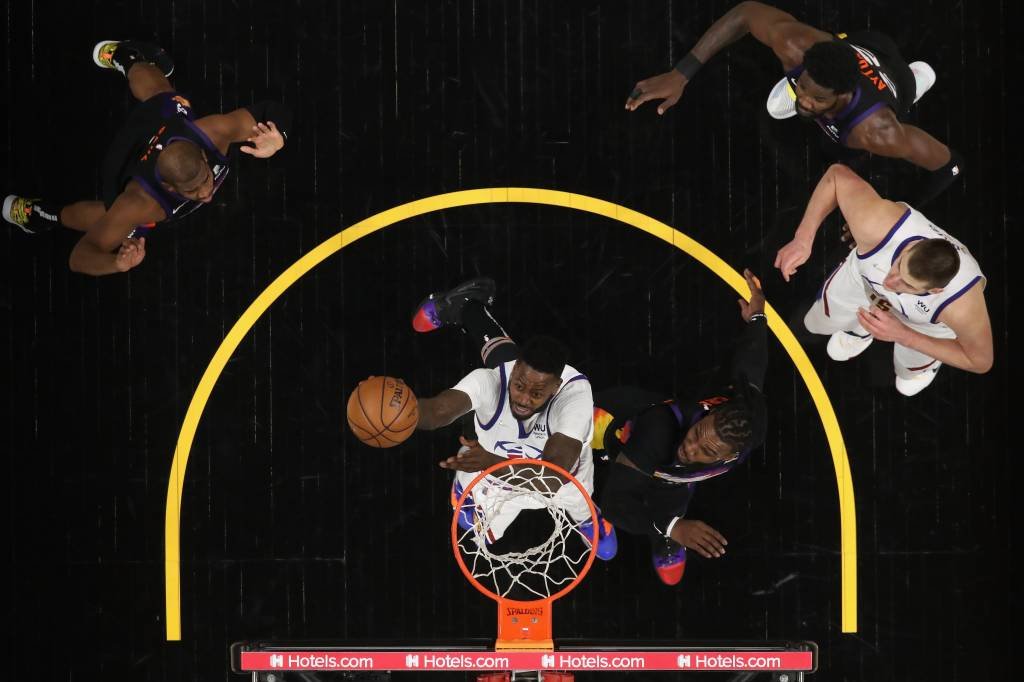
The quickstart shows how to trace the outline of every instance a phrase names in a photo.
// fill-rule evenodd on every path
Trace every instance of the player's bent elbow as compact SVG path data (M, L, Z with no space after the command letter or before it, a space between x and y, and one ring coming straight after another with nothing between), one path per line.
M971 367L969 369L972 373L979 374L986 374L991 370L994 364L994 358L991 356L987 356L979 359L972 359Z
M73 272L83 274L89 274L86 270L84 260L78 248L72 250L71 254L69 256L68 263L69 269Z

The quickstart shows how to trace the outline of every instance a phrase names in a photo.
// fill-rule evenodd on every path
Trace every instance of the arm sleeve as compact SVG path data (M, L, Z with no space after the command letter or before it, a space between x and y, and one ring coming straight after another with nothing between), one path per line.
M763 392L764 379L767 367L767 345L766 341L767 325L766 319L761 315L746 324L735 349L732 366L732 376L735 381L754 386L759 392Z
M620 462L613 463L601 499L602 514L615 526L627 532L652 537L666 537L675 522L684 515L693 492L693 485L665 486L639 471Z
M604 517L616 527L628 532L641 535L656 536L662 535L649 516L644 493L652 484L650 477L639 471L622 463L617 462L612 464L601 499L601 510Z
M254 118L259 123L265 123L272 120L286 141L288 138L288 133L292 127L292 111L285 105L276 101L264 100L244 107Z

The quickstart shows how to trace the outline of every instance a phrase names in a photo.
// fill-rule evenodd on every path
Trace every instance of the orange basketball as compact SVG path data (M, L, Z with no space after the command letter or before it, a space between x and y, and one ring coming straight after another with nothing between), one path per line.
M413 392L400 378L372 376L360 383L350 396L347 406L347 420L351 431L364 443L373 447L386 448L399 444L411 436L418 422L418 402Z

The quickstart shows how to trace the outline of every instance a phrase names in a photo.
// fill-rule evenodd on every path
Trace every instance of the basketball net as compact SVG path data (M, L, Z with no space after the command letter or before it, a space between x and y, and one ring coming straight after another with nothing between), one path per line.
M465 489L456 503L451 528L453 552L463 573L477 590L496 601L498 608L498 633L495 650L522 649L553 650L552 621L552 603L578 586L593 564L598 536L598 515L590 496L581 483L561 467L547 461L521 458L502 461L481 472ZM554 529L533 545L498 554L490 550L523 510L547 510ZM580 495L589 509L592 535L586 537L579 526L588 519L573 519L568 508L579 508Z

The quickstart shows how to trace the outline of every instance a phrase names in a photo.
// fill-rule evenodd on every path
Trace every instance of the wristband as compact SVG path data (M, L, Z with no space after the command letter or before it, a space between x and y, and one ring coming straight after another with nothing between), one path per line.
M689 52L673 67L687 78L688 82L699 70L703 64L692 52Z
M747 322L752 322L758 319L766 320L766 315L763 313L756 313L752 315L751 315Z

